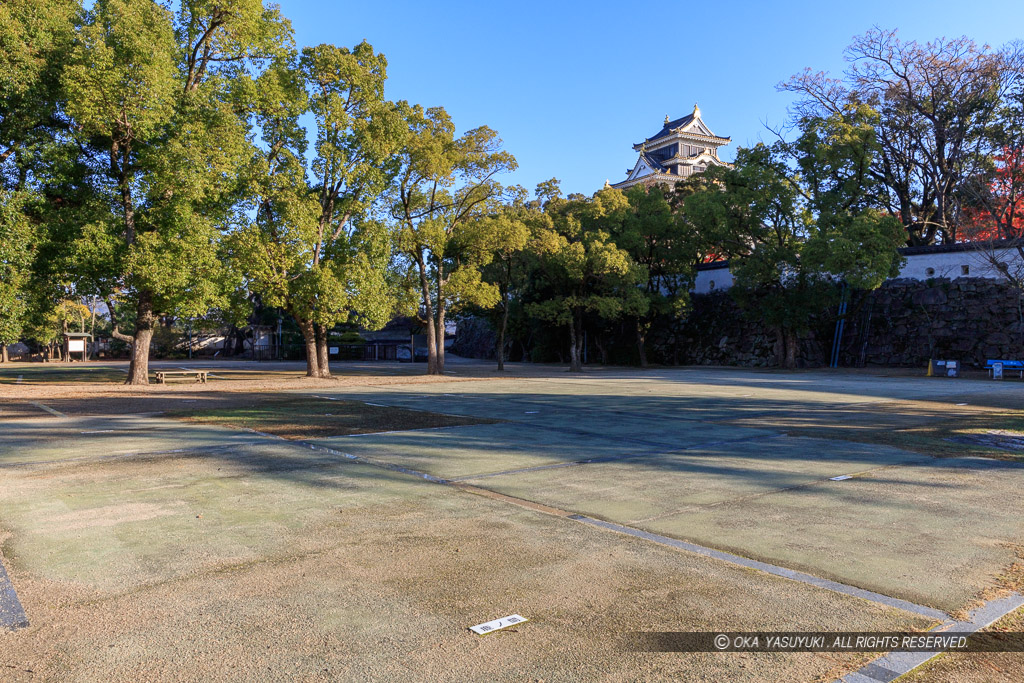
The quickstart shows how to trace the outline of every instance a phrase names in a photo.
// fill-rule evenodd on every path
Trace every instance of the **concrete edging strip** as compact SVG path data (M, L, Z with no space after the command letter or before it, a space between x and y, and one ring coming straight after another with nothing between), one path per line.
M897 652L887 654L857 670L836 680L835 683L888 683L904 675L938 655L942 652ZM970 612L968 620L964 621L948 620L932 632L973 633L983 629L1024 605L1024 596L1015 593L1004 597L993 600Z
M19 600L2 562L0 562L0 629L6 629L13 630L29 626L27 616Z
M822 578L805 573L750 559L687 542L647 532L637 529L577 514L561 515L569 519L655 542L748 568L759 570L774 575L913 613L943 622L949 622L949 616L941 610ZM289 441L294 445L340 456L351 461L414 476L434 483L452 486L475 493L487 491L496 498L522 505L527 502L469 485L457 480L450 480L400 466L346 453L338 450L304 441ZM547 512L555 509L533 503L524 507Z
M785 578L910 612L938 620L948 621L948 615L940 610L822 578L805 573L750 559L687 542L580 515L573 515L568 518L584 523L692 552L748 568L754 569Z
M45 411L57 417L62 418L69 418L66 414L41 403L29 401L29 404L35 407Z

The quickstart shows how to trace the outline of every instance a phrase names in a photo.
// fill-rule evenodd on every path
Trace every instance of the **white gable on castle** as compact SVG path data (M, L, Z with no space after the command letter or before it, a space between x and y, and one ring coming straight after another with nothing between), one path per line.
M627 180L633 180L638 179L655 173L655 164L648 160L644 159L642 154L631 172L630 170Z
M671 184L701 172L711 165L729 166L718 158L717 148L730 142L732 138L716 136L703 121L699 107L695 105L692 114L672 121L667 115L662 129L653 136L632 147L639 155L633 169L627 169L626 179L611 186L620 189L626 189L638 183L662 183Z

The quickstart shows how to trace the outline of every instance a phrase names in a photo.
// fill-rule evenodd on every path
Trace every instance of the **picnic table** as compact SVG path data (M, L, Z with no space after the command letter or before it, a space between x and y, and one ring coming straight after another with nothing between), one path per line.
M155 372L157 384L165 384L169 376L195 376L196 383L207 383L208 370L191 370L169 371L159 370Z

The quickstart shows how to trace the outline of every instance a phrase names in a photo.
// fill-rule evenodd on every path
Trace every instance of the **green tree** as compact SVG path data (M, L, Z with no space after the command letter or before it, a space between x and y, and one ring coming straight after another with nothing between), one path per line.
M643 275L627 252L616 245L611 235L619 230L629 211L629 204L624 194L616 189L603 189L590 198L572 195L564 200L556 195L546 202L545 209L552 222L538 231L532 246L537 258L534 276L544 281L544 298L529 305L528 310L532 315L554 324L568 326L570 341L570 372L582 371L583 325L584 314L589 312L607 320L615 319L630 309L639 313L637 285ZM538 187L538 195L545 190Z
M98 200L107 202L107 215L82 227L80 238L91 242L77 247L92 260L82 266L96 271L96 281L106 285L105 297L134 303L134 333L126 334L114 319L114 336L132 345L128 384L148 384L149 349L156 319L165 316L197 317L212 307L225 305L231 280L219 257L220 235L231 224L241 191L240 173L251 157L247 120L253 75L290 45L290 28L273 7L266 7L258 0L183 0L176 15L151 0L98 0L85 15L62 75L67 110L95 175Z
M527 201L525 189L516 188L509 204L502 206L496 214L482 219L490 224L485 227L485 233L491 235L492 259L482 270L484 280L498 288L498 301L491 310L494 324L497 329L495 348L498 371L504 371L509 320L514 303L521 296L523 287L527 284L531 254L529 247L531 239L539 230L551 228L551 218L541 210L540 201Z
M305 339L308 377L330 377L327 332L336 324L354 319L370 329L385 324L396 307L389 280L390 243L387 225L371 219L370 209L392 182L397 168L397 153L404 131L396 106L383 99L387 60L364 41L351 50L327 44L304 49L298 64L280 63L259 79L257 116L266 148L255 161L252 176L257 200L256 218L239 236L238 244L252 288L261 295L267 305L284 307L295 319ZM315 155L307 165L305 132L298 119L308 111L316 127Z
M49 149L55 137L68 126L58 111L62 96L60 72L72 43L74 22L81 8L78 0L5 0L0 6L0 170L2 185L10 189L26 190L32 185L42 157Z
M758 317L777 332L779 365L796 367L800 335L808 331L812 318L837 300L839 281L861 289L873 289L898 271L901 259L897 251L904 238L898 219L870 208L870 169L876 148L873 110L862 105L825 118L811 117L800 121L801 134L795 143L782 142L738 150L735 168L717 167L703 173L700 182L702 189L684 200L686 215L729 260L735 283L730 291L748 315Z
M482 280L481 268L489 263L498 247L494 241L501 236L491 230L500 226L500 222L478 220L498 212L507 194L495 177L516 168L516 161L511 154L501 149L501 141L496 132L486 127L476 128L456 138L452 121L443 109L403 105L403 114L408 127L407 137L400 153L401 166L391 203L396 245L417 281L420 294L420 320L426 326L428 342L428 374L443 374L445 357L444 348L446 314L466 306L492 307L499 299L498 287Z
M875 28L855 38L844 54L850 65L843 78L830 78L827 74L806 69L778 87L803 96L796 109L803 118L843 115L847 107L867 103L880 114L876 124L876 143L871 166L874 206L899 218L906 229L906 240L912 245L929 244L939 238L946 243L957 241L965 187L973 176L984 167L992 149L985 129L995 119L1001 99L1019 78L1024 58L1024 44L1017 42L995 50L964 37L942 38L924 44L900 39L897 31Z
M73 22L80 8L78 2L67 0L11 0L0 4L0 362L7 359L6 346L20 339L29 311L29 304L38 300L33 295L44 283L50 265L38 256L51 239L55 210L63 198L53 192L44 200L43 183L48 179L47 166L57 155L60 139L66 137L67 121L60 114L61 91L59 74L73 38Z
M40 291L30 294L24 329L25 337L44 347L46 358L55 358L59 360L66 360L62 343L64 333L71 331L85 331L85 322L91 314L88 307L71 299L62 299L52 300L49 296L52 292Z
M13 193L0 189L0 363L8 360L7 345L17 342L21 337L27 306L26 300L28 293L26 286L30 281L33 262L33 239L34 231L23 209L24 193Z
M689 291L693 281L694 268L701 248L700 233L688 229L681 212L674 212L661 187L636 185L626 193L631 207L619 229L613 235L618 246L626 251L641 270L641 284L627 309L634 319L637 350L641 367L647 366L646 342L648 333L657 320L667 320L681 318L689 307Z

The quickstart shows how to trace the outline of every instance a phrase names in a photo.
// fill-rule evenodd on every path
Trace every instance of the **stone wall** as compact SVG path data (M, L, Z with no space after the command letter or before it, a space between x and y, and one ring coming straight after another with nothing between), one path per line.
M704 294L692 294L692 311L682 330L679 357L681 364L702 365L736 365L756 367L773 366L775 362L778 339L776 332L751 316L745 315L729 294L723 290ZM821 337L821 330L814 329L802 339L798 362L799 367L817 367L825 363L822 347L818 341ZM814 323L813 328L821 327Z
M467 358L490 360L496 360L495 350L497 335L489 321L481 317L465 316L458 320L455 340L450 349L452 353Z
M885 366L925 366L929 358L958 360L966 366L982 367L989 358L1024 359L1024 326L1021 322L1019 291L1003 281L978 278L959 278L955 280L942 279L889 281L876 292L855 296L841 348L841 364L848 366L880 365Z
M839 365L843 367L886 366L925 367L929 359L958 360L966 367L982 367L987 359L1024 359L1024 326L1021 322L1020 293L1004 281L963 277L955 279L891 280L874 292L853 292L841 341ZM740 309L726 290L692 295L692 310L680 330L654 329L649 336L648 353L651 363L764 367L777 364L777 333ZM821 367L829 364L836 327L836 310L830 310L811 322L811 331L802 338L798 362L799 367ZM460 320L454 352L463 356L493 360L495 335L488 321L477 318ZM609 353L611 363L628 363L635 353L632 328L627 325L607 339L615 353ZM588 357L593 361L600 358L592 333Z
M874 292L855 292L851 298L840 348L840 365L844 367L883 366L924 367L930 358L956 360L968 367L982 367L988 358L1024 359L1024 326L1021 322L1019 292L1004 281L978 278L890 281ZM766 366L775 364L776 334L752 318L746 318L726 291L693 295L693 310L684 328L682 362L691 364ZM835 333L835 310L812 322L812 332L802 340L798 362L803 368L828 365Z

